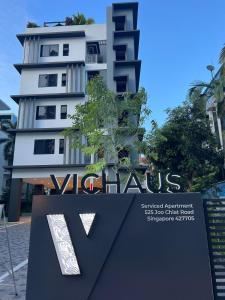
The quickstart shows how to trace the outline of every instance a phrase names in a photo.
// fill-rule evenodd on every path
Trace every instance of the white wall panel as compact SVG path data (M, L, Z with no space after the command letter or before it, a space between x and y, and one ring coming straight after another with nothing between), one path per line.
M61 109L61 105L67 105L67 114L70 115L74 113L76 105L81 103L85 101L85 98L69 99L63 98L65 99L49 100L35 100L34 124L34 128L58 128L69 127L73 124L71 120L68 116L67 119L61 119L60 116ZM56 119L46 120L36 120L36 112L37 106L44 106L53 105L57 106L56 107Z
M61 133L26 133L21 134L17 133L16 137L15 146L14 161L13 166L20 165L38 165L59 164L63 164L63 154L59 154L59 139L63 137ZM53 154L42 154L38 155L34 154L34 140L36 139L55 139L55 153Z

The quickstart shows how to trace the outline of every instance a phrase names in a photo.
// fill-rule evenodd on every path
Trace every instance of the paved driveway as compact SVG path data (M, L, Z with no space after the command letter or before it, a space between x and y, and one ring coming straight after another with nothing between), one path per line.
M0 300L15 300L13 299L21 300L25 300L26 284L27 266L27 262L29 246L30 224L30 218L22 218L19 223L11 224L13 223L8 224L8 230L10 242L12 253L13 266L15 271L15 276L16 284L18 292L18 297L15 296L13 284L12 277L9 273L10 267L6 236L5 230L1 222L0 229Z

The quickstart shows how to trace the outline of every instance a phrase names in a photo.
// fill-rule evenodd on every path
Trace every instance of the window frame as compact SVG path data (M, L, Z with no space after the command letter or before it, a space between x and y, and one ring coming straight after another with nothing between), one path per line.
M38 84L38 88L53 87L57 87L58 85L58 74L56 73L52 73L54 74L39 74ZM50 80L48 77L48 85L41 85L41 78L42 76L46 76L50 77L51 76L55 76L56 80L56 84L54 85L49 85Z
M124 110L120 116L118 118L118 126L121 127L127 127L128 125L129 116L129 112L126 110Z
M86 51L87 55L96 55L100 54L99 42L92 41L94 42L87 42L86 45ZM92 51L89 52L90 49L92 49ZM94 53L89 53L92 52L93 52L94 49Z
M63 105L65 104L61 105L60 110L60 119L67 119L67 105ZM62 112L62 108L65 107L66 107L66 112Z
M61 76L61 85L62 87L66 87L67 85L67 74L66 73L62 73ZM65 78L62 77L66 76L65 77Z
M64 147L65 149L64 144L64 139L59 139L59 154L64 154L64 149L65 151Z
M43 44L40 46L40 57L52 57L59 56L59 44L45 44L47 45ZM49 55L43 55L43 48L46 47L50 47L48 48L52 47L56 46L57 46L58 50L58 51L57 55L50 55L50 48L48 52L49 52Z
M126 29L126 17L124 16L117 16L114 18L115 26L115 31L125 31Z
M100 71L98 70L89 70L91 71L87 71L87 82L88 82L94 78L94 77L99 76L100 76ZM91 74L92 72L92 76L88 76Z
M124 148L118 151L118 159L121 160L126 158L130 158L131 155L129 147L125 146Z
M66 44L63 44L63 56L69 56L69 48L70 48L68 43L64 43Z
M115 52L116 52L116 61L126 61L126 50L117 49ZM121 58L122 56L122 60Z
M36 155L50 155L55 154L55 139L35 139L34 142L34 149L33 154ZM36 144L39 142L48 142L46 141L50 142L54 143L53 144L52 152L48 153L49 152L37 152L38 145ZM39 145L39 147L43 146L44 145Z
M126 93L128 88L128 77L126 76L120 76L113 79L116 81L116 92L119 93ZM123 81L125 84L125 90L120 91L119 92L118 87L119 82L122 86Z
M35 120L51 120L56 119L56 105L39 105L37 106L36 107L36 111ZM45 117L41 117L37 115L39 114L40 107L42 107L46 108L47 113L46 113ZM47 111L49 107L54 108L53 111L54 109L54 117L49 117L47 116L48 112L49 111Z

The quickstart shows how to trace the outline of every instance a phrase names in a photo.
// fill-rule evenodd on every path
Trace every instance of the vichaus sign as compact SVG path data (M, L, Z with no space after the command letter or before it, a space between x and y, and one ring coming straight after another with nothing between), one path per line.
M176 174L168 173L164 175L159 172L157 176L153 176L148 172L144 175L144 179L140 180L135 172L131 172L128 176L128 180L124 183L122 182L120 174L116 172L114 180L107 178L107 174L103 171L101 176L95 173L90 173L85 175L81 178L80 183L81 191L87 194L98 194L99 192L104 193L110 193L112 187L114 187L114 191L119 194L123 193L125 194L135 190L135 192L142 193L160 193L165 192L172 193L177 192L181 189L180 180L181 176ZM50 176L54 186L56 193L60 195L64 194L71 179L73 183L73 188L72 190L73 194L78 194L78 174L67 174L63 181L61 187L55 175L51 174ZM101 180L101 187L94 186L94 180ZM88 187L88 182L92 182Z

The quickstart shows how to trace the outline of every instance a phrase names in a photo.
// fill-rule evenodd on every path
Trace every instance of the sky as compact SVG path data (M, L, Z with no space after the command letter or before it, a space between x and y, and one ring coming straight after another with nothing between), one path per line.
M152 112L152 118L162 125L166 118L166 109L175 107L184 101L191 83L197 80L210 80L210 75L206 68L207 64L213 64L217 69L219 53L225 42L225 0L139 0L139 6L138 27L141 33L139 58L142 60L141 79L140 85L146 89L148 94L148 105ZM108 0L65 0L61 1L51 0L0 0L0 98L10 105L15 114L19 108L9 96L13 94L19 94L20 84L20 77L12 64L22 62L22 48L15 34L24 32L27 21L33 21L41 25L46 21L59 21L78 12L84 13L88 17L94 18L96 23L105 23L106 17L106 9L112 2Z

